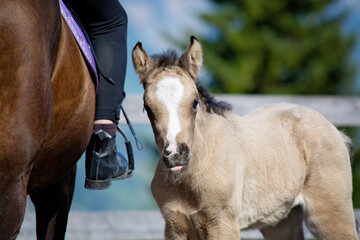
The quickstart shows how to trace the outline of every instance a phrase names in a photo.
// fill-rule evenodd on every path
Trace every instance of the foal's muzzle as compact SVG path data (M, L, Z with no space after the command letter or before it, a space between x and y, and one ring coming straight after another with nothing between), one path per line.
M184 171L189 162L190 158L190 149L187 144L184 143L179 145L176 149L176 151L170 151L168 147L169 146L165 146L163 150L162 157L163 160L165 165L168 169L174 173L179 173Z

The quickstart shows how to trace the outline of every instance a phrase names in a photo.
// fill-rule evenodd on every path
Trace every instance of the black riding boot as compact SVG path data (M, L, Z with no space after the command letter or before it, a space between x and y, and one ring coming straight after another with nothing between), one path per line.
M85 188L90 189L104 189L108 188L111 184L111 180L116 180L123 179L129 177L128 172L128 163L125 157L121 154L117 152L115 136L111 136L103 130L100 130L91 136L90 142L86 150L85 166L86 170Z

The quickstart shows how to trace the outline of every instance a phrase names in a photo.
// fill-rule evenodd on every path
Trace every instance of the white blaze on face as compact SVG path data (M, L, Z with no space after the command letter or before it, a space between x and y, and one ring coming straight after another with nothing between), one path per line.
M176 139L175 141L176 136L180 131L180 124L178 114L178 108L184 94L184 87L178 78L170 77L166 77L158 82L157 86L156 95L159 101L165 106L167 110L169 115L168 124L168 128L166 137L169 143L169 147L166 149L174 153L176 152Z

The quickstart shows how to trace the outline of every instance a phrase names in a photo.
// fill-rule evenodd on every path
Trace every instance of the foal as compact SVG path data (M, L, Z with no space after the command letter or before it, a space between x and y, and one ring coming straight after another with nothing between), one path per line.
M162 155L158 163L151 188L154 197L166 222L165 231L165 239L240 239L240 229L259 228L265 239L304 239L302 228L303 218L311 232L317 239L357 239L352 202L352 182L350 164L351 141L322 116L313 110L300 106L289 104L274 104L265 106L241 117L232 113L229 105L223 102L219 102L209 95L204 88L198 86L195 81L202 63L202 47L195 37L191 37L189 46L179 58L171 51L153 58L148 55L139 42L134 48L132 54L134 68L144 88L144 105L151 123L158 148Z

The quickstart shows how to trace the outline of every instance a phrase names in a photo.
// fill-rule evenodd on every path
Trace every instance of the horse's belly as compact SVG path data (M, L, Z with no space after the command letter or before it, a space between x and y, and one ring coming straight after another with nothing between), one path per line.
M57 113L64 116L69 115L69 118L52 118L52 124L49 135L42 148L39 154L36 158L31 173L28 185L28 191L30 191L45 187L58 181L68 171L74 166L83 153L87 145L90 138L93 123L94 109L94 93L85 95L89 98L83 101L79 106L75 107L75 104L73 105L76 111L70 111L70 113L66 113L66 108ZM51 115L57 115L54 111Z
M84 131L78 136L82 136L83 140L79 138L75 137L77 139L70 139L73 137L71 132L67 133L69 140L62 139L54 140L53 138L54 142L50 141L45 143L40 153L35 160L31 173L28 185L28 192L43 188L55 183L65 175L76 163L81 156L85 149L88 142L89 130Z
M56 62L53 72L51 82L52 101L51 122L51 127L47 138L37 158L35 159L28 186L28 192L57 182L68 171L74 166L84 151L89 141L93 124L95 105L95 91L88 68L76 43L69 29L62 18L62 23L61 34Z

